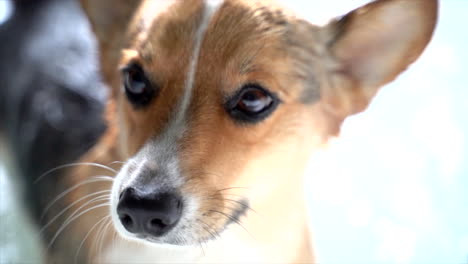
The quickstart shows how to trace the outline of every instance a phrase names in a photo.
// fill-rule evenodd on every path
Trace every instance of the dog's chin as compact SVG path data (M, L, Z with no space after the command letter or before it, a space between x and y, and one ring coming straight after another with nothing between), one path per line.
M117 231L120 237L124 238L126 240L134 242L139 244L143 244L147 246L162 248L180 248L193 246L191 244L187 243L182 243L181 240L176 239L172 239L168 237L158 237L158 238L146 235L142 235L140 234L136 235L130 234L127 232L123 232Z
M157 238L149 236L143 235L135 235L137 236L133 236L133 240L137 240L139 242L153 247L166 248L180 248L193 246L191 244L183 243L182 244L180 240L164 238Z

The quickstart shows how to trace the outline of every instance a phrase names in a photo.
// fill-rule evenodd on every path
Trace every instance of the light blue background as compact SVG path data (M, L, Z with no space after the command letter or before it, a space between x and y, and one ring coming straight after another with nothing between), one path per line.
M420 59L393 83L383 88L367 111L348 120L344 125L341 136L326 153L319 155L312 161L307 186L313 232L318 259L322 263L468 263L468 144L467 140L468 128L468 25L466 18L468 11L468 0L441 0L440 18L433 41ZM327 1L326 15L313 9L302 8L303 14L313 20L314 14L318 19L346 6L357 6L367 1L337 1ZM297 1L299 5L314 5L318 0L308 4L304 1ZM307 10L314 10L311 15Z

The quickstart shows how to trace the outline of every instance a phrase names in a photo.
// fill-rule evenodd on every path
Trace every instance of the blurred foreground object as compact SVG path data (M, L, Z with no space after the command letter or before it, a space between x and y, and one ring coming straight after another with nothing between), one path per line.
M14 7L12 17L0 26L0 77L2 84L0 91L0 133L3 143L2 150L8 149L8 176L14 182L19 184L22 197L33 219L37 220L46 204L56 195L57 187L60 183L60 173L54 173L35 183L34 182L42 173L57 166L72 162L92 147L105 128L102 112L105 100L105 90L100 80L95 50L95 42L90 33L89 25L83 16L78 4L73 0L17 0L12 2Z

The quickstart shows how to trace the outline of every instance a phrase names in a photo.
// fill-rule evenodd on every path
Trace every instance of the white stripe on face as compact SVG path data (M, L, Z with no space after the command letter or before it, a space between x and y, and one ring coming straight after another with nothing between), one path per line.
M204 0L202 19L197 29L195 36L193 50L189 63L185 79L182 96L175 111L163 132L144 146L135 157L136 160L144 160L151 161L152 166L162 167L172 163L172 171L177 171L179 167L178 157L177 153L178 149L178 141L183 135L186 128L188 108L191 102L193 89L195 84L195 79L201 47L205 34L211 19L217 10L225 0ZM181 183L181 175L168 175L171 179L167 179L176 186L176 182ZM172 178L177 176L177 179Z
M193 53L190 61L188 71L186 77L184 88L184 94L180 103L180 107L178 111L174 121L176 126L178 127L185 123L185 118L191 99L194 84L195 74L197 69L201 46L204 38L204 35L211 19L224 0L206 0L204 7L203 19L198 29L195 37Z
M183 135L186 128L187 114L191 99L195 83L195 76L202 43L207 29L211 19L224 0L205 0L202 20L195 34L193 53L190 59L187 72L185 78L183 94L179 102L177 109L168 125L159 136L144 145L144 146L125 166L118 174L112 190L111 206L113 213L113 220L119 231L129 238L133 236L125 231L121 225L115 211L116 210L120 192L125 188L132 186L150 186L150 188L173 190L178 188L184 183L184 176L181 172L178 154L178 141ZM168 242L173 243L177 236L190 237L190 233L186 229L190 224L199 206L196 197L191 197L187 194L184 194L185 205L183 214L178 226L173 229L170 233L161 239L161 242ZM144 168L153 171L153 173L140 173Z
M179 169L177 153L177 142L183 135L186 129L187 117L187 113L192 97L192 93L194 88L195 76L197 69L201 46L208 26L214 14L224 1L225 0L205 0L202 20L195 35L193 52L189 62L187 73L185 77L184 88L182 98L180 99L178 107L167 127L162 134L157 137L154 141L148 144L151 150L149 151L141 151L157 157L147 157L147 159L156 161L156 163L171 161L171 164L176 164L175 168ZM171 175L171 177L179 177L176 179L171 179L172 183L181 182L181 175Z
M196 74L201 47L205 34L211 19L218 9L225 0L205 0L202 20L196 31L192 55L189 62L188 69L185 78L183 94L180 100L176 111L173 115L171 120L164 131L154 140L145 147L151 150L147 151L140 151L149 155L153 155L153 157L145 157L149 160L153 160L158 164L162 162L172 161L171 164L177 164L177 168L178 170L177 142L183 135L186 129L187 117L187 112L190 104L195 83L195 74ZM173 182L181 182L180 174L175 176L179 179L172 179Z

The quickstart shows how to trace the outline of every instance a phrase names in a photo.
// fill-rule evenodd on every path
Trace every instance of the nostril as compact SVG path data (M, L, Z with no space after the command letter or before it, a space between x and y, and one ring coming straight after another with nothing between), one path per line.
M135 224L133 220L130 215L126 214L122 214L124 215L120 216L120 220L123 226L129 231L133 230L133 228Z
M135 195L135 189L131 187L124 189L121 193L120 191L119 200L119 201L123 199L125 195L126 196L127 196L131 197Z
M159 219L155 218L150 221L150 228L153 230L161 230L167 227L168 225L163 222L162 219Z

